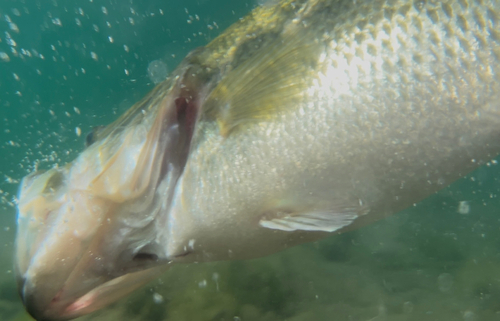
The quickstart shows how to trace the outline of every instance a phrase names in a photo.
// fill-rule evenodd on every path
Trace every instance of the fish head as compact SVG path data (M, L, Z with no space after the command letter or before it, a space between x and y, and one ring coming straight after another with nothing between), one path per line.
M169 88L158 88L145 101L107 128L101 130L92 142L74 161L63 167L56 167L44 172L36 172L24 178L20 186L18 209L18 230L16 242L15 267L17 273L20 293L29 312L38 320L66 320L92 312L124 296L158 276L166 269L169 260L155 238L159 213L166 208L181 166L179 147L186 140L182 138L182 128L178 122L178 109Z

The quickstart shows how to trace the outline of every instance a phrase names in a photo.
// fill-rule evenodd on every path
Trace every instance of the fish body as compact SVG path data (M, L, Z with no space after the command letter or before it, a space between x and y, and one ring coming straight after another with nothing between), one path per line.
M126 294L163 272L169 264L261 257L292 246L356 228L409 207L500 154L500 1L311 0L287 1L259 7L205 47L193 51L168 78L116 122L96 132L90 145L70 165L25 177L20 192L16 265L22 297L30 313L40 319L68 319L92 312Z

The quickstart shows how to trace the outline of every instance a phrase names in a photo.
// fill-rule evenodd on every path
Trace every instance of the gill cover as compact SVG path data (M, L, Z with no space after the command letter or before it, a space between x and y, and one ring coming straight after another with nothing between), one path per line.
M92 142L72 163L60 168L56 167L44 172L36 172L24 178L20 189L18 211L18 228L15 263L20 293L29 312L38 320L62 320L76 317L96 310L131 292L138 287L155 278L163 271L168 260L155 238L156 219L162 211L167 211L178 178L186 161L199 103L196 86L200 84L181 75L165 81L114 123L93 133ZM180 68L181 74L188 68Z

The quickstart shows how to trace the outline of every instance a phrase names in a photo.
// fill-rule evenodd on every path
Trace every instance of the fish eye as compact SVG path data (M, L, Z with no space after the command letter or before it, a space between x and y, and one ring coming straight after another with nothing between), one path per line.
M88 147L94 143L96 140L97 142L98 134L104 127L105 126L95 126L97 127L93 127L91 131L86 135L85 142L85 146Z

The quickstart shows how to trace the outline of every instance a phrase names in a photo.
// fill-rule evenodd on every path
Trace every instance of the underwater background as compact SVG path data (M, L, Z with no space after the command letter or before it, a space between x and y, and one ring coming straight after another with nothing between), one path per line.
M175 265L159 279L110 307L79 320L187 321L210 320L240 321L407 320L500 320L500 238L499 165L493 161L423 202L398 214L356 231L330 237L320 242L302 245L271 256L255 260L184 265ZM13 268L13 243L16 229L15 216L16 195L20 179L35 169L42 169L71 161L83 148L86 135L93 127L110 123L161 81L192 49L205 44L256 6L267 5L272 1L189 0L1 0L0 5L0 321L23 321L32 319L26 314L18 296Z

